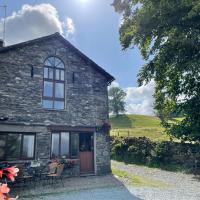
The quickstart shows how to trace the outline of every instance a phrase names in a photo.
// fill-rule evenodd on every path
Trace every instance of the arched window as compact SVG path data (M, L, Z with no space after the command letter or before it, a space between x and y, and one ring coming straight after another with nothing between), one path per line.
M45 60L44 65L43 85L43 107L47 109L57 109L59 110L64 109L65 105L65 77L64 64L59 58L55 57L50 57Z

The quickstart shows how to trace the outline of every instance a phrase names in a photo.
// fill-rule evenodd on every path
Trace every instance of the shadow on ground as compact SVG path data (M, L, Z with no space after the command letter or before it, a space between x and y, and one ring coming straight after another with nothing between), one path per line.
M196 174L198 175L195 175L191 178L195 181L196 181L200 182L200 174Z
M35 187L31 186L26 188L20 189L15 188L15 194L18 194L20 196L20 200L29 200L27 199L36 200L41 200L39 199L48 200L84 200L82 199L92 200L142 200L130 192L125 185L113 176L111 174L106 176L96 176L84 177L70 178L66 178L64 182L64 187L59 183L55 185L49 186L43 186L42 182L38 182Z

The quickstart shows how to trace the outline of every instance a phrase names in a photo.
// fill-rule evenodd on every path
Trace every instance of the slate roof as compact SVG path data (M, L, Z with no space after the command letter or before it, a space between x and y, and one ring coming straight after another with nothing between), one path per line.
M19 48L26 46L31 45L38 42L44 41L49 39L56 38L58 39L66 45L70 47L73 50L81 57L90 64L98 71L102 74L107 78L107 82L110 84L111 82L115 80L115 78L107 72L101 67L84 54L74 46L61 35L59 34L61 33L56 32L56 33L46 36L35 39L20 43L4 47L0 48L0 53L2 53Z

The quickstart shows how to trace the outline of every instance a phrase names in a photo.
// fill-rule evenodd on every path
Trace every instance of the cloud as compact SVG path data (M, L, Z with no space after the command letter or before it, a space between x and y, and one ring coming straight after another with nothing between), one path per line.
M113 81L109 87L110 88L115 87L119 87L119 83L115 81Z
M132 87L122 88L126 93L127 94L125 98L126 106L126 113L128 114L132 114L151 115L155 115L155 112L153 107L154 105L154 100L153 93L154 95L155 82L153 81L152 80L149 84L141 86L142 87ZM109 87L109 88L116 87L120 87L120 85L118 82L114 81Z
M149 84L141 86L142 87L129 87L125 89L125 90L127 94L125 101L126 101L126 110L127 114L137 114L150 115L154 115L154 108L153 110L154 98L153 96L155 84L152 80Z
M67 31L67 35L74 34L75 32L75 26L73 21L72 18L68 17L67 16L66 23Z
M57 32L61 33L62 35L67 34L67 31L69 31L71 35L75 30L73 21L71 18L67 18L67 22L68 22L66 26L63 26L64 22L62 22L59 18L58 12L55 7L54 7L50 4L44 4L34 5L34 6L26 4L22 6L22 7L19 11L15 12L14 11L11 15L6 18L6 44L8 45L17 43L40 37L51 34ZM2 23L1 22L0 31L1 33L3 29Z

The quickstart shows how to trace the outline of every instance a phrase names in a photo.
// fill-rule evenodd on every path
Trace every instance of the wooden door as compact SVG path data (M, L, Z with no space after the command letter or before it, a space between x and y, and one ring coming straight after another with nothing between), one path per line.
M94 172L93 165L94 162L93 159L94 161L93 156L93 152L80 152L80 167L81 173L92 173Z
M79 140L80 156L80 171L83 175L84 172L85 174L90 173L94 173L94 159L93 142L94 142L93 138L93 134L89 133L81 133L80 136Z

